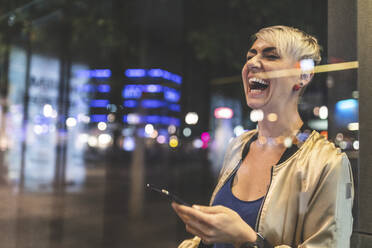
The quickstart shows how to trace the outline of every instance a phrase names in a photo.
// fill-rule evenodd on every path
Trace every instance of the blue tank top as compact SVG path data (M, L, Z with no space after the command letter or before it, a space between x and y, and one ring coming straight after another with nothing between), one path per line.
M262 203L264 196L258 199L253 201L243 201L235 197L231 191L232 183L234 177L236 172L227 180L227 181L219 191L216 196L212 205L222 205L231 209L237 212L244 221L254 229L259 210ZM233 248L235 247L231 244L216 243L212 248Z

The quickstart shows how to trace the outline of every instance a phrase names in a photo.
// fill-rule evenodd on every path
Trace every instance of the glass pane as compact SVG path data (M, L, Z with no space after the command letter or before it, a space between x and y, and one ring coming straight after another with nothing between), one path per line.
M318 68L323 68L323 72L317 73L299 103L298 108L306 128L318 131L348 154L355 176L358 162L358 94L355 64L347 64L340 70L335 71L335 63L356 62L356 9L351 7L348 25L337 21L340 17L339 12L330 7L334 2L319 0L306 2L293 0L247 1L190 1L152 0L122 1L118 0L2 1L0 5L0 190L2 202L0 206L1 225L7 234L0 237L0 242L8 247L176 247L184 239L192 236L186 232L183 223L174 212L167 197L146 189L148 183L175 193L188 203L207 205L217 181L227 147L233 138L257 127L257 114L247 106L240 72L246 61L246 54L252 43L251 35L263 27L279 24L297 27L315 36L323 48L321 62ZM351 43L340 41L350 36Z

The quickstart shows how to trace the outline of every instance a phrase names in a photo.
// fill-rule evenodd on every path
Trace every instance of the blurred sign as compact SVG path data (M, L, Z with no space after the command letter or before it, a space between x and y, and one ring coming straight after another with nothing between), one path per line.
M30 73L29 97L28 108L28 121L26 125L26 141L25 164L25 187L31 190L39 190L40 186L51 185L54 179L56 158L56 153L57 137L56 133L57 129L57 118L49 117L44 116L44 106L48 104L53 110L58 110L59 85L60 81L60 64L57 59L34 54L31 58Z
M354 99L345 99L347 100L342 100L337 102L335 106L335 123L337 126L346 128L349 123L359 122L358 121L358 100Z
M215 109L214 114L215 118L220 119L231 119L233 116L233 110L231 108L225 107L220 107Z

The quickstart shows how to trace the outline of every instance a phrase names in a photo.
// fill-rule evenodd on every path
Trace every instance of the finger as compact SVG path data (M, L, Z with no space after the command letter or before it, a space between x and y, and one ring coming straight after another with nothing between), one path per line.
M189 216L181 214L179 216L184 223L186 224L190 223L191 220Z
M171 205L173 209L177 212L178 212L179 208L180 205L174 202L172 202Z
M189 218L188 215L184 214L184 212L182 212L177 206L173 206L172 204L172 207L177 215L184 221L188 219Z
M200 217L198 214L199 211L190 207L182 205L176 203L172 203L172 206L178 215L183 219L194 219L194 221L206 221L202 219L200 219Z
M189 215L181 213L177 213L178 215L185 224L186 226L188 225L192 227L195 229L200 230L200 232L203 232L203 230L208 230L214 227L210 225L205 223L202 221Z
M213 224L214 216L208 213L205 213L195 208L186 207L180 206L184 209L181 210L183 214L189 216L189 218L199 222L201 222L207 225L211 225Z
M184 223L198 230L202 233L206 234L210 234L211 232L214 228L210 223L207 223L197 218L193 218L193 217L186 216L185 219Z
M190 207L182 205L176 203L172 203L172 205L177 213L180 217L185 223L186 224L199 225L201 224L203 228L209 228L213 226L214 221L214 217L207 213L203 213L202 211L198 210L198 208L203 206L194 205L193 207ZM220 208L214 207L206 207L206 206L203 208L211 208L215 209L214 212L215 212Z
M175 203L170 204L172 205L172 207L178 216L183 220L186 218L187 218L187 216L182 209L179 208L180 205Z
M178 204L174 202L171 203L173 209L178 213L181 214L187 214L188 209L191 209L191 207L186 206Z

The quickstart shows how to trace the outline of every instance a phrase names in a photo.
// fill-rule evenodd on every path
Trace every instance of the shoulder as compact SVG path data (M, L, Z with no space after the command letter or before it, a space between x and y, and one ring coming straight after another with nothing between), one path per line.
M323 174L332 172L338 174L346 174L350 173L350 164L348 159L345 153L341 151L341 149L335 146L334 142L331 142L314 130L308 139L304 144L301 150L300 156L303 161L310 167L308 170Z
M226 152L238 152L257 132L257 130L252 130L245 132L238 136L231 139L227 148Z
M255 130L252 130L245 132L242 134L232 139L229 144L226 151L226 155L233 155L237 154L241 155L242 150L244 146L257 132L256 128Z
M242 153L244 146L257 132L257 130L252 130L244 133L234 138L230 141L226 150L223 165L220 173L223 173L226 169L234 167L242 157Z

